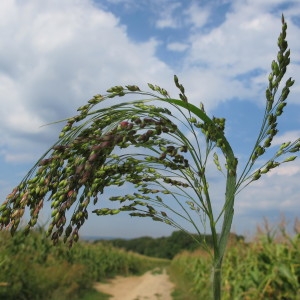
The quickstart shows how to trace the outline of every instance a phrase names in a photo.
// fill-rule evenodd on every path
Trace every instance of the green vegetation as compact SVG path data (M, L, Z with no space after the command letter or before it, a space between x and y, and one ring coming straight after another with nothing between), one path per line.
M98 207L92 211L97 215L115 215L121 212L126 212L135 217L149 217L156 221L160 221L187 232L187 222L198 234L196 241L209 253L212 270L212 289L213 299L221 300L221 274L223 259L229 238L234 212L235 196L248 185L278 166L295 160L300 149L300 137L293 141L286 141L276 148L270 149L272 142L278 131L278 122L287 103L287 98L294 81L291 77L283 82L290 60L290 52L286 38L287 25L282 15L282 29L277 42L278 48L276 59L272 61L265 94L265 110L257 137L245 163L238 168L238 160L225 135L225 118L209 117L206 113L202 102L195 105L189 102L183 86L175 74L174 83L179 92L179 99L173 99L165 89L153 84L148 84L150 91L142 91L137 85L115 86L107 90L107 94L94 96L87 104L78 108L79 114L68 119L56 142L38 161L0 207L0 228L9 226L12 234L16 232L26 210L30 210L30 219L23 232L27 235L37 223L44 201L51 201L52 214L47 233L56 245L62 238L70 246L79 239L79 230L88 218L88 208L93 202L95 206L106 189L116 192L124 190L116 188L125 184L132 194L114 195L108 198L113 203L111 207ZM209 162L213 163L224 180L223 202L219 211L215 211L211 193L213 189L207 173ZM212 248L205 242L206 232L212 235ZM194 274L196 279L202 274L199 268L199 274ZM123 96L128 100L115 101ZM73 211L69 219L68 212L72 207Z
M84 300L108 300L109 296L96 292L93 288L94 282L103 281L116 275L139 275L149 270L153 270L154 275L160 273L162 268L166 267L170 276L176 287L173 293L174 300L187 300L210 299L211 280L211 258L208 253L199 248L193 251L184 251L174 257L172 261L147 257L118 249L101 242L93 243L79 242L69 250L61 242L54 248L42 230L33 232L27 239L19 231L12 239L7 232L2 232L0 236L0 299L15 300L73 299ZM225 300L262 300L266 299L279 300L300 300L300 230L299 223L295 224L296 234L292 237L286 234L284 227L278 229L270 230L267 225L265 230L261 230L251 242L247 243L241 238L232 235L224 260L223 273L223 296ZM169 238L173 241L172 246L176 247L174 236L178 237L180 233L176 232ZM177 239L178 245L182 246L181 240Z
M175 255L176 255L185 250L191 251L196 250L200 246L194 241L200 238L197 234L188 235L182 231L174 231L171 236L158 238L144 237L126 240L127 239L115 239L107 241L100 241L103 243L110 244L115 247L124 249L130 251L136 252L147 256L160 258L173 259ZM208 247L212 247L212 236L207 234L204 238L205 242ZM231 238L235 240L243 239L243 236L240 236L232 234Z
M238 242L233 242L228 249L224 259L223 270L223 299L228 300L263 300L267 299L278 300L300 300L300 228L297 229L296 235L292 238L286 234L285 229L281 227L280 231L273 230L258 234L256 238L250 243L246 243L241 240ZM209 299L211 266L208 255L202 251L197 251L193 253L185 252L175 257L172 261L169 271L172 279L176 284L176 291L173 292L174 300L184 300Z
M116 275L142 274L144 272L151 269L168 265L169 261L165 260L150 258L116 249L108 245L84 243L80 242L75 245L69 251L61 242L55 248L47 238L42 230L39 232L34 232L27 238L19 231L12 239L7 232L2 232L0 236L0 299L13 300L25 299L36 300L53 299L53 300L76 299L97 299L101 296L92 289L94 282L105 280Z

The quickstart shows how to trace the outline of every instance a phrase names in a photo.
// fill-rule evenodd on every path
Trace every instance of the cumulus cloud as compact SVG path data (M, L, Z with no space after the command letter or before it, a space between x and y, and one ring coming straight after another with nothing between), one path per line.
M276 10L280 4L284 5L283 1L256 2L242 1L234 1L230 9L226 14L224 22L208 31L192 31L189 37L190 46L185 57L184 69L181 76L186 83L187 90L191 92L191 100L196 102L198 97L204 99L208 109L215 108L220 102L235 98L255 101L258 104L262 103L271 61L276 58L277 50L277 38L281 28L281 11ZM292 62L290 71L296 81L300 81L299 62L300 45L296 37L300 34L300 28L292 20L299 12L299 5L293 5L283 9L288 25L288 39L290 43ZM290 102L299 103L300 88L296 86L290 98Z
M187 17L186 21L191 24L195 27L198 28L204 26L208 20L208 19L210 15L209 9L206 7L200 7L196 2L192 2L190 6L184 11L184 15L185 13Z
M282 166L279 168L271 170L270 173L267 174L268 177L272 176L272 177L277 175L282 176L294 176L300 173L300 166L288 164L284 166Z
M188 45L183 43L173 42L175 43L170 43L167 45L167 49L171 51L181 52L185 51L188 47Z
M0 134L3 138L0 145L5 145L6 149L1 151L5 158L10 160L23 158L16 152L29 150L32 144L45 143L45 137L49 137L48 142L54 139L56 127L39 127L42 125L74 115L75 109L96 93L103 92L112 85L136 83L144 83L158 80L164 82L166 78L170 78L172 73L169 67L155 56L157 43L154 39L138 44L131 41L128 36L125 27L120 24L118 18L110 13L97 8L90 0L66 1L40 1L18 2L10 0L1 2L0 7L1 14L0 29L3 46L0 51L0 88L2 101ZM17 140L21 134L23 138L19 140L19 146Z
M296 217L298 213L299 199L299 189L298 187L300 171L300 162L296 160L292 163L286 163L268 173L257 181L252 182L248 187L239 194L236 200L236 209L235 224L238 224L247 228L248 224L243 224L243 219L246 223L246 220L251 221L251 226L261 221L263 217L274 217L278 218L281 213L286 215L290 220Z
M300 130L296 130L292 131L288 131L281 135L275 136L272 142L272 146L281 145L283 143L291 141L291 142L295 141L299 138L300 134Z
M157 28L163 29L164 28L177 28L181 26L181 25L179 20L174 13L176 9L180 8L181 6L180 2L174 1L176 2L163 3L165 4L159 14L159 18L157 19L156 24Z

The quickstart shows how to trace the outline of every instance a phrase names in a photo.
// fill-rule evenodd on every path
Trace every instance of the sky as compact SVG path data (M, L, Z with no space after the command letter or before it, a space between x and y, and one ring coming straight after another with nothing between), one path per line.
M165 88L174 97L178 95L173 83L173 75L177 74L185 89L190 102L198 105L203 102L208 115L227 118L226 134L242 166L255 140L264 111L265 91L271 62L277 55L277 39L281 29L281 14L283 13L288 24L287 37L291 51L291 63L287 74L296 80L288 99L288 105L281 120L279 134L273 145L277 146L282 142L297 139L300 135L300 2L285 0L139 0L8 0L0 2L0 93L1 97L0 122L0 197L3 201L38 159L56 140L63 125L43 125L75 115L76 109L96 94L105 92L107 88L116 85L136 84L147 90L147 83L157 84ZM300 217L300 158L293 163L283 165L248 187L237 196L232 230L239 234L250 234L265 216L272 223L277 223L283 214L291 224L296 217ZM169 235L174 229L168 225L143 219L133 218L123 214L111 217L98 217L91 215L81 231L81 235L105 236L132 238L146 235L156 237ZM48 220L50 211L46 209L42 212L42 220ZM221 186L217 181L214 190L222 194Z

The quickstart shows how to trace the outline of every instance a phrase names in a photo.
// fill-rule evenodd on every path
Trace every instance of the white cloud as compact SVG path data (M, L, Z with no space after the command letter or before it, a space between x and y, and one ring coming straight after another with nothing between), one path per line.
M172 2L167 3L167 1L164 6L161 10L159 14L159 17L156 22L156 27L160 29L169 28L177 28L181 26L180 22L178 18L176 18L176 14L173 12L182 5L178 2Z
M275 210L280 211L285 211L289 213L293 213L297 212L299 204L299 195L298 186L300 171L300 162L296 160L292 163L287 163L273 170L265 176L263 176L257 181L253 182L244 190L239 195L236 204L238 214L243 215L254 213L257 211L262 211L266 212Z
M190 101L199 102L199 98L206 104L207 110L217 107L220 102L235 98L252 100L260 104L264 101L264 91L267 85L267 77L270 71L270 64L277 54L277 38L281 29L281 14L271 14L271 10L284 1L270 1L262 7L258 2L254 4L246 1L241 2L235 1L230 12L226 13L226 18L223 23L207 32L192 30L189 36L190 48L187 48L183 71L178 74L190 95ZM296 82L300 82L299 63L300 44L299 42L300 28L294 25L291 20L292 16L296 16L300 8L299 4L295 8L284 11L288 26L287 38L291 49L291 65L287 75L292 75ZM293 88L289 98L289 102L299 103L300 89L298 83ZM252 77L246 76L252 73ZM242 77L246 78L243 83Z
M300 134L300 130L295 130L293 131L288 131L281 135L275 136L272 143L272 146L281 145L283 143L291 141L292 142L297 140L298 139L299 139Z
M273 176L279 175L280 176L294 176L298 174L296 173L300 173L300 166L293 165L289 164L282 166L279 168L274 169L270 171L267 175L268 177Z
M188 16L187 17L186 22L192 24L194 27L199 28L206 24L210 15L209 10L208 11L207 7L199 7L194 1L184 13Z
M167 44L167 49L171 51L180 52L181 52L185 51L188 47L188 45L184 43L174 42L175 43L171 43Z
M171 78L173 73L168 66L155 57L157 42L153 39L141 44L137 44L129 40L125 29L114 15L96 8L90 0L62 1L42 1L18 2L10 0L0 3L0 29L2 46L0 50L0 89L2 101L0 116L2 122L0 127L1 145L6 147L2 152L7 159L26 157L26 155L19 155L18 151L29 151L35 144L33 156L47 145L48 148L58 132L57 127L39 127L42 125L74 115L77 107L81 105L94 94L103 92L112 85L127 84L138 84L158 81L163 84L166 78Z

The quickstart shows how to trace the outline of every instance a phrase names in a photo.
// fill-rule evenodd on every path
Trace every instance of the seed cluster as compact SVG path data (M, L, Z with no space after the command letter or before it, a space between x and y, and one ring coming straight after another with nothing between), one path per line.
M171 114L169 110L139 102L123 110L121 106L115 109L111 109L99 115L99 111L86 123L80 122L90 114L93 106L103 100L103 96L97 95L85 105L79 108L80 114L68 120L61 132L59 142L54 145L47 156L39 160L35 174L33 169L30 174L7 198L4 204L0 207L1 215L1 226L10 226L12 234L17 229L26 207L30 208L30 220L24 229L26 233L36 224L45 199L51 200L52 218L46 234L56 243L63 234L64 242L68 241L70 245L79 238L78 233L80 228L88 217L88 212L87 208L90 203L97 204L99 195L103 194L105 188L111 186L121 186L126 182L133 183L139 192L130 195L110 197L110 201L131 202L117 209L101 208L92 211L98 215L116 214L122 211L132 211L131 216L149 216L156 220L170 222L166 213L157 211L147 202L140 201L151 199L146 195L159 193L168 194L167 185L185 188L189 186L186 182L182 182L168 177L157 170L157 166L161 165L161 169L181 170L189 167L188 161L183 155L187 150L186 144L177 144L168 138L176 134L177 126L168 118ZM124 88L118 86L109 89L107 99L124 92ZM149 152L135 156L126 151L127 147L142 148ZM71 219L67 221L66 212L76 203ZM128 86L126 91L131 92L140 90L135 86ZM149 184L160 184L160 189L149 189Z
M290 61L290 52L286 38L287 24L282 16L282 31L279 36L277 44L278 44L279 50L277 54L277 61L273 60L271 64L271 72L268 77L269 84L266 90L266 105L264 118L262 128L257 140L256 145L252 153L248 170L252 168L258 158L265 154L267 149L271 146L274 138L278 133L278 119L282 114L284 108L287 104L286 100L289 94L290 90L294 83L293 78L288 78L277 100L276 97L280 84L285 74ZM260 179L259 178L264 174L277 167L282 163L293 161L296 157L295 155L287 157L281 161L278 161L279 157L300 151L300 139L298 139L292 143L290 142L283 143L275 154L273 158L268 161L260 168L255 171L250 177L251 181ZM241 181L245 179L243 177Z
M282 144L272 159L249 176L257 159L262 156L271 145L274 137L278 133L277 121L286 105L286 99L294 82L290 77L286 82L279 98L275 101L276 94L290 60L290 52L287 48L286 33L287 25L282 18L282 31L278 40L279 49L277 59L272 62L268 86L266 90L266 108L261 130L248 162L238 182L236 180L237 160L224 134L225 118L210 118L206 115L202 102L199 108L189 103L183 86L175 74L174 82L179 91L179 100L171 98L166 90L156 85L148 84L152 92L143 92L137 85L115 86L108 89L106 95L96 95L84 105L78 108L78 115L68 119L59 136L58 142L44 155L16 188L11 193L0 207L0 228L10 228L12 234L16 231L28 207L31 218L23 230L27 233L36 225L44 201L51 201L51 221L47 233L56 244L61 236L70 246L79 239L79 230L88 217L88 205L101 205L99 199L107 187L120 187L127 183L134 186L136 192L132 194L111 196L110 201L120 203L118 208L97 207L93 212L98 215L114 215L126 210L131 216L148 217L181 228L164 210L169 209L195 225L189 213L178 200L177 195L186 197L188 208L197 213L203 212L209 217L212 231L216 237L215 220L211 220L213 215L205 173L208 154L217 146L222 152L226 160L227 177L224 208L218 219L224 213L224 224L220 238L221 245L229 231L233 215L234 195L245 181L257 180L264 174L281 164L296 159L295 154L278 163L279 156L300 151L300 139ZM184 124L189 129L196 141L196 148L174 122L178 119L169 109L148 104L158 100L181 112L188 124ZM170 194L185 212L185 217L165 203L165 196ZM151 99L115 102L116 98L132 94L150 97ZM205 159L201 157L200 143L195 130L200 129L206 139ZM214 152L213 160L218 169L222 171L218 155ZM184 189L192 190L196 195L196 200ZM74 209L71 216L67 218L67 211ZM102 106L104 100L109 101L107 106ZM174 194L175 189L180 192Z

